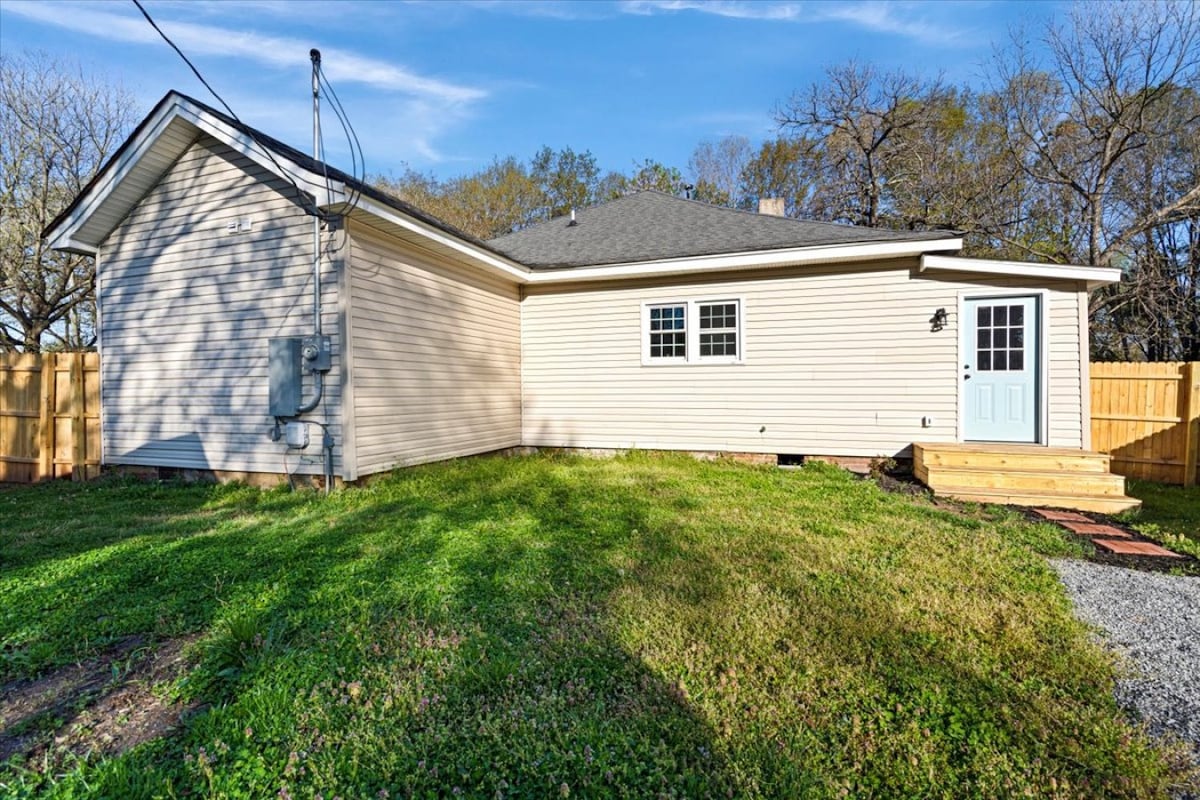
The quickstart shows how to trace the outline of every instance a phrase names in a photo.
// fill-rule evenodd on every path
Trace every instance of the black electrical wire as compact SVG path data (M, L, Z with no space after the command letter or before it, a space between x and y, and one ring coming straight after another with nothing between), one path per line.
M365 158L358 136L333 86L325 75L322 67L318 64L318 72L319 84L323 88L327 98L346 136L352 162L351 176L359 185L366 182ZM358 205L362 192L354 186L346 213L352 212Z
M365 159L359 139L346 111L330 81L325 74L322 67L318 64L318 75L321 82L328 93L327 97L332 101L332 106L346 136L351 153L352 161L352 175L359 181L365 180Z
M157 24L139 0L131 0L152 27L186 64L199 81L254 141L274 165L282 176L289 182L295 191L302 207L311 206L311 211L306 207L306 214L319 217L324 216L317 207L314 200L310 201L291 176L276 160L270 148L263 143L249 126L245 125L229 105L216 91L203 76L199 70L183 52Z

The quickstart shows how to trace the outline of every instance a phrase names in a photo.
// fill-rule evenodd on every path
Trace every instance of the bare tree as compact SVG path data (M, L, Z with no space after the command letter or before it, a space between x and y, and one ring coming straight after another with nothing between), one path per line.
M924 79L901 71L882 73L871 65L852 62L826 69L825 80L797 93L775 113L781 128L804 142L803 158L820 173L809 205L817 216L873 227L881 226L888 211L888 182L897 154L903 152L903 137L937 123L931 100L944 92L940 79Z
M752 156L750 140L744 136L732 135L720 139L702 141L694 150L688 165L695 187L695 198L712 204L732 206L738 205L742 172Z
M1014 160L1031 178L1043 185L1060 188L1073 199L1079 254L1089 265L1108 265L1154 227L1183 219L1200 209L1200 186L1186 186L1160 195L1150 208L1118 203L1112 185L1122 165L1181 127L1200 137L1196 117L1175 121L1156 110L1171 103L1182 86L1195 85L1200 64L1200 6L1184 2L1147 2L1143 3L1091 3L1074 6L1067 24L1050 26L1044 38L1052 61L1047 69L1038 64L1028 43L1018 38L996 57L997 94L1004 108L1006 144Z
M114 151L132 125L134 104L129 94L83 73L79 67L38 54L0 55L0 349L20 348L33 353L47 347L77 349L95 344L94 305L95 268L92 258L49 251L40 237L45 226L66 207Z

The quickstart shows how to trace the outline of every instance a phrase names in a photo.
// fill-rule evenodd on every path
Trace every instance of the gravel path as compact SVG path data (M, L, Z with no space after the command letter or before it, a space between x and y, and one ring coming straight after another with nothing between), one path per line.
M1122 707L1135 709L1146 721L1152 734L1159 735L1169 731L1188 741L1200 759L1200 578L1141 571L1078 560L1051 560L1066 587L1079 618L1106 631L1108 642L1117 652L1130 658L1140 674L1123 678L1117 682L1117 700Z

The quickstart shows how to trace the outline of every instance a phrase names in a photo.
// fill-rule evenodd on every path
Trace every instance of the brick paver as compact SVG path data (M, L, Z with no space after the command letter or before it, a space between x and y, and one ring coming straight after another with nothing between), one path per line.
M1130 534L1110 525L1086 522L1061 521L1059 524L1077 534L1089 536L1096 536L1110 538L1128 539L1132 538Z
M1064 522L1067 521L1088 523L1093 522L1090 518L1076 512L1052 510L1048 509L1035 508L1034 512L1048 520Z
M1110 552L1122 555L1136 555L1181 558L1184 557L1150 542L1104 539L1094 539L1093 542L1097 547Z

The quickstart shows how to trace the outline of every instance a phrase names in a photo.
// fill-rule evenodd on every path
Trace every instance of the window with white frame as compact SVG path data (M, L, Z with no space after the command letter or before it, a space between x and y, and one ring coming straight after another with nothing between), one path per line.
M738 363L743 357L741 322L741 302L738 298L679 302L646 303L643 307L643 364Z
M687 354L686 304L666 304L648 307L649 319L649 358L655 360L681 359L686 360Z

